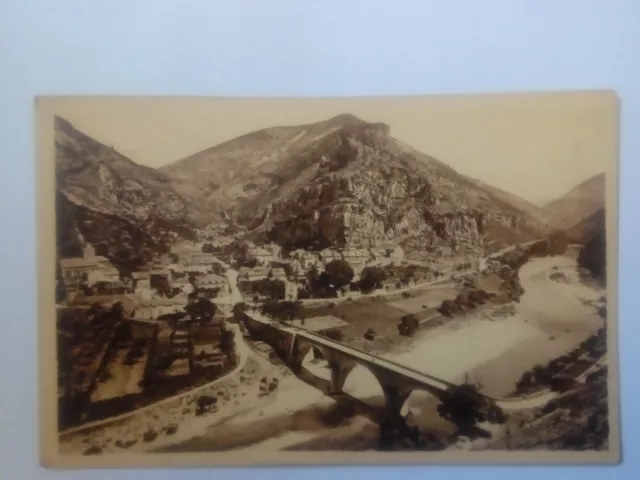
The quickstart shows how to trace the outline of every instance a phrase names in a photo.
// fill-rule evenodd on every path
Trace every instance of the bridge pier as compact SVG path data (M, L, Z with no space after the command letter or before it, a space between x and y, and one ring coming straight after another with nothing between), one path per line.
M411 393L411 390L402 389L397 386L382 383L382 387L385 399L385 409L391 418L397 418L401 417L401 410Z
M292 340L291 347L289 354L288 362L290 366L295 373L299 373L302 369L302 364L306 356L312 348L311 343L306 340L302 337L298 335L295 335Z
M339 394L343 392L344 385L348 376L355 367L356 366L355 362L351 362L336 360L329 362L331 374L330 389L330 395Z

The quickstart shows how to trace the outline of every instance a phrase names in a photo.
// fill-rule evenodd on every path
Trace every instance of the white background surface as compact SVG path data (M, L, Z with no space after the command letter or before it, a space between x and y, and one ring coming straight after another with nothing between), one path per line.
M622 100L620 319L624 464L614 469L594 467L568 468L537 467L524 469L479 467L270 469L259 472L262 480L290 478L351 478L356 475L371 479L428 476L483 479L639 478L640 424L637 340L640 336L640 315L637 308L640 262L638 255L640 188L640 2L636 0L504 0L378 1L366 0L326 0L315 2L297 0L172 1L0 0L0 224L0 306L2 326L0 333L0 479L89 478L149 479L190 478L254 478L256 470L165 470L52 472L38 467L36 352L33 96L45 94L233 95L237 96L415 94L609 88L616 89Z

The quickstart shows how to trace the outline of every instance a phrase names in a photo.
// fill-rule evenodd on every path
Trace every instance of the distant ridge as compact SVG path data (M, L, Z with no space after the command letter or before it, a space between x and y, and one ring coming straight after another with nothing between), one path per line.
M558 228L566 229L569 226L577 224L599 210L604 209L605 203L605 174L601 173L590 178L582 182L573 188L563 196L551 202L544 206L544 210L549 217L552 224Z
M484 237L495 233L497 243L513 241L521 237L529 237L543 228L539 209L519 207L524 201L482 185L458 173L451 167L393 138L388 125L368 122L346 112L323 121L297 126L279 126L248 133L189 156L160 169L172 178L172 186L183 196L224 211L236 222L269 240L294 248L332 245L401 242L417 248L464 251L463 244L470 244L469 249L478 248Z

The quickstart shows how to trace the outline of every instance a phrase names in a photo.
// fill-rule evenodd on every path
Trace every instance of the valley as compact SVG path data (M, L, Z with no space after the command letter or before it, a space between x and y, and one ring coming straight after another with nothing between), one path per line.
M58 407L61 452L90 455L135 451L214 451L234 449L341 450L458 448L489 449L507 440L521 445L552 400L602 394L602 384L585 383L585 372L602 372L607 365L599 353L606 323L606 243L604 237L604 176L594 177L543 208L467 176L395 139L388 124L368 122L347 114L312 124L270 128L234 138L159 169L142 166L84 134L62 118L56 118L57 222ZM564 356L562 367L555 374L550 363ZM559 426L556 441L568 433ZM460 397L469 403L455 408ZM574 371L567 379L557 373Z

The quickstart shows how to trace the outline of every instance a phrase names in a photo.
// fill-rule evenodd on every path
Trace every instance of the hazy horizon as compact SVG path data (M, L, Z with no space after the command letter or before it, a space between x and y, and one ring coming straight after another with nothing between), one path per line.
M482 95L411 97L284 99L264 99L140 97L86 98L70 97L59 103L56 114L68 120L77 129L142 165L159 168L237 137L269 127L302 125L327 120L337 115L348 113L368 122L381 122L389 125L393 137L423 153L444 162L460 173L511 193L540 206L563 195L580 183L607 170L614 137L611 102L609 95L580 93L521 95Z

